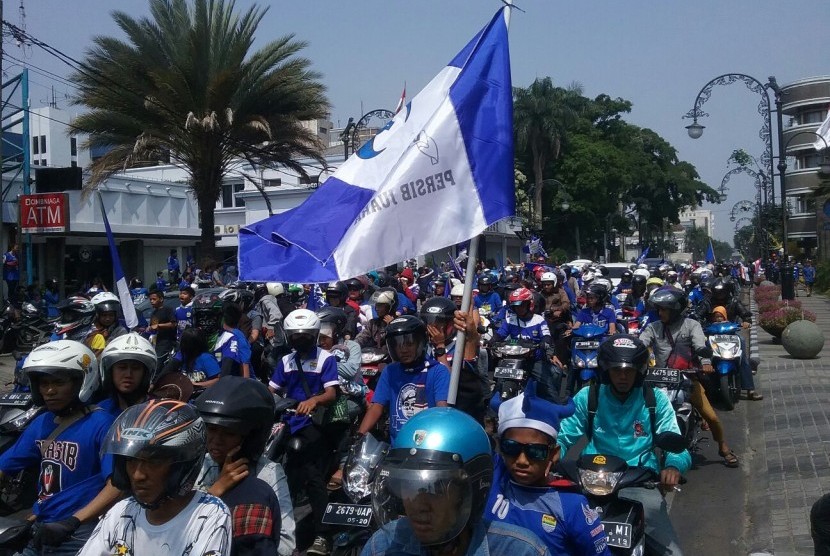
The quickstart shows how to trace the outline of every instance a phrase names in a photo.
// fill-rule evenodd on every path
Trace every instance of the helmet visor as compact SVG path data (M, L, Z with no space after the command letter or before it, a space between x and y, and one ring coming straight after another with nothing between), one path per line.
M435 325L442 326L447 323L453 319L442 313L436 313L422 312L420 316L426 325Z
M319 333L320 336L325 336L329 338L336 339L337 337L336 330L336 326L332 323L322 323Z
M472 506L472 490L465 471L457 467L446 467L414 469L404 469L384 464L373 486L372 499L375 516L380 523L384 524L402 517L409 520L413 533L421 544L427 546L445 543L458 535L469 519Z
M423 354L425 349L425 342L423 337L418 334L409 333L388 337L386 341L388 351L393 360L405 364L409 364L420 358Z

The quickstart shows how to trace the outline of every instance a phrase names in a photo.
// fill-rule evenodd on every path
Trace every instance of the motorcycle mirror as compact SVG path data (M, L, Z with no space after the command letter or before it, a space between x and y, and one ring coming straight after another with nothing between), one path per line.
M674 432L667 431L658 434L655 439L655 445L662 450L673 453L680 453L687 449L685 438L679 434Z

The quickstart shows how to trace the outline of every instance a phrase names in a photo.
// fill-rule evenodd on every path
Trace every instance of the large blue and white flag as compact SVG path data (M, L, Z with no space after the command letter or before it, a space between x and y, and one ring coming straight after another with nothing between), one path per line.
M299 207L243 228L240 233L239 266L242 281L324 282L344 279L469 240L497 221L514 214L512 94L507 30L503 8L441 72L370 140L359 149Z
M100 192L98 194L102 216L109 245L113 267L116 288L118 296L120 300L126 325L128 329L132 329L138 326L138 320L136 311L133 301L120 261L120 259L111 228L106 213L106 212Z
M646 246L646 247L638 258L637 260L637 264L642 264L645 259L647 258L650 248L650 246Z

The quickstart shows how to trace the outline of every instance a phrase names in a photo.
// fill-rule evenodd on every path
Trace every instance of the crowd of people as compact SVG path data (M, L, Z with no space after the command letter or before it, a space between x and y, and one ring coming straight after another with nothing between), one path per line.
M133 293L148 298L153 310L147 325L130 331L124 326L119 297L96 288L60 302L53 340L33 350L22 364L35 400L46 409L0 459L0 471L5 477L33 464L40 467L32 540L22 554L104 554L145 552L166 545L170 554L292 554L298 547L293 510L297 491L306 493L311 512L310 554L330 554L332 532L322 519L332 490L342 486L344 458L350 444L367 433L390 439L391 447L372 492L375 518L384 524L365 546L363 554L478 554L486 545L492 553L608 554L607 540L599 518L578 489L564 487L556 471L559 459L587 435L586 453L607 453L652 470L664 491L675 487L692 464L687 450L660 460L652 453L656 434L679 431L672 405L663 393L644 384L648 364L711 372L710 350L700 324L723 319L748 324L751 319L738 294L750 284L745 267L724 264L694 267L634 265L613 285L603 265L549 266L541 262L492 270L479 265L470 312L460 312L463 289L460 275L422 268L381 271L325 285L180 283L177 308L165 304L166 283ZM513 340L533 343L533 365L525 391L504 401L494 392L488 344ZM662 554L682 553L658 489L628 489L644 505L650 549ZM597 357L598 381L581 388L570 365L571 334L588 324L606 329ZM286 420L292 448L279 463L263 455L275 418L275 394L298 402ZM717 443L724 465L735 468L739 463L701 383L695 382L693 400ZM368 351L384 356L375 384L361 374L361 354ZM740 367L745 399L760 400L746 356ZM456 403L448 408L452 361L463 357ZM616 326L626 308L640 320L640 337ZM460 331L465 333L464 345L455 344Z

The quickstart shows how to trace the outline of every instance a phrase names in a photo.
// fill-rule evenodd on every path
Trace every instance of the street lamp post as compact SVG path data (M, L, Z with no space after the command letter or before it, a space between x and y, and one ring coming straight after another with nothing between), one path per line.
M761 158L762 165L767 168L769 177L773 177L773 148L771 130L771 114L769 90L774 92L777 126L777 138L779 149L779 171L785 156L785 148L783 138L782 92L774 76L769 76L766 85L748 74L732 73L719 76L711 80L701 89L696 98L693 107L683 118L693 118L693 123L686 127L689 136L693 139L701 138L705 126L698 123L698 118L709 115L700 108L710 98L712 90L716 85L728 85L742 81L748 89L759 94L760 100L757 110L764 119L759 135L765 142L765 150ZM786 197L783 173L779 173L781 201L783 212L782 218L783 236L780 266L782 291L782 299L792 299L794 295L792 268L788 263ZM775 207L775 194L771 178L768 185L770 190L766 197L771 201L771 205Z

